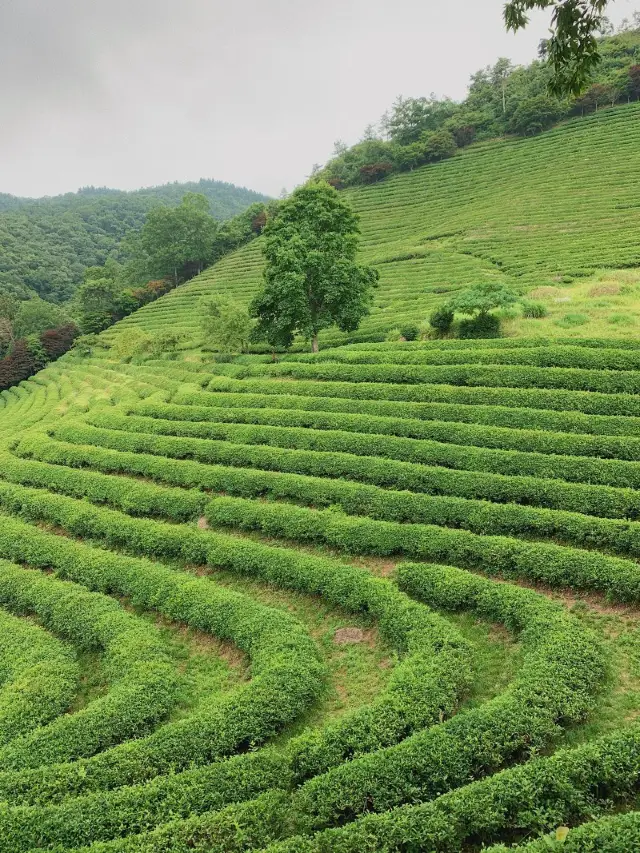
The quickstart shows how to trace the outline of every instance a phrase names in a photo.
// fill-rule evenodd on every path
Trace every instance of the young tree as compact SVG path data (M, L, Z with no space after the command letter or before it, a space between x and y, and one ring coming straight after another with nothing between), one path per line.
M111 325L117 317L120 289L117 281L109 277L92 278L91 275L96 274L94 270L101 270L101 268L89 268L85 275L85 282L78 288L74 297L74 312L84 333L95 333L101 331Z
M587 83L600 58L597 37L604 22L604 12L610 0L510 0L505 4L504 15L507 29L515 32L526 27L529 21L526 12L536 9L552 9L551 37L546 42L546 54L553 71L549 87L553 94L567 94L578 95Z
M488 281L480 283L472 287L459 292L449 301L448 306L451 310L470 315L484 315L495 308L506 307L518 301L518 295L508 287L502 284Z
M298 188L280 207L276 216L270 219L265 229L264 255L266 260L264 289L253 301L250 312L259 319L254 337L264 339L274 347L289 347L297 332L312 342L312 352L318 352L318 333L322 329L336 324L342 331L354 331L371 307L373 289L378 279L377 269L356 264L356 256L359 230L357 217L346 200L333 188L324 182L316 181Z
M246 309L232 301L220 296L216 296L201 302L202 311L201 326L205 341L221 353L232 354L247 352L253 324Z

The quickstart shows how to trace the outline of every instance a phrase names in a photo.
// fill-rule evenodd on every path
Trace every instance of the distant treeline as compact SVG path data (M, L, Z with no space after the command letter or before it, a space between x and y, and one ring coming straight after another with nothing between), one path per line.
M461 102L434 96L415 98L398 98L377 126L371 125L365 130L362 140L350 148L338 140L332 157L325 167L315 166L313 172L339 188L375 182L394 172L408 170L452 156L458 149L477 141L508 135L531 136L544 131L563 119L640 99L640 14L636 13L631 23L625 23L619 33L602 37L599 46L601 61L593 75L591 85L578 97L559 98L550 94L548 86L552 72L545 62L546 42L540 44L540 58L527 67L516 67L503 58L472 76L467 98Z
M86 268L104 264L109 256L123 262L128 256L126 237L141 228L149 211L157 206L177 206L186 192L195 191L207 197L210 214L217 220L225 220L236 215L253 203L267 200L266 196L226 183L210 180L202 180L194 183L172 184L130 192L91 187L52 198L26 199L0 193L0 293L9 293L23 299L37 295L48 301L61 303L70 299L81 282Z

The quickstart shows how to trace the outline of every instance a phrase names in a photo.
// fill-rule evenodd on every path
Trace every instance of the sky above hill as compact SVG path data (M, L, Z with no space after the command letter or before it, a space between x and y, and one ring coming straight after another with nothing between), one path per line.
M398 94L464 97L470 74L504 55L522 64L535 58L537 43L547 34L548 16L537 13L528 30L515 36L504 31L501 0L244 0L239 2L213 0L0 0L0 191L32 196L61 193L86 185L130 188L211 176L277 196L283 186L290 190L308 175L313 163L326 161L337 138L356 143L366 125L377 120ZM631 14L639 0L617 0L609 16L615 21Z

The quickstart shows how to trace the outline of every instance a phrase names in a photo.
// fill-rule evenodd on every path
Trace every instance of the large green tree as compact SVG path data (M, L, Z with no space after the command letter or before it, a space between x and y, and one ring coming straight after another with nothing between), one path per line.
M199 273L211 258L217 223L209 213L209 203L205 195L194 193L186 193L180 205L174 208L157 207L150 211L140 234L140 245L148 260L149 275L158 277L171 276L176 284Z
M341 331L354 331L370 309L372 290L378 279L377 270L356 263L359 230L357 217L347 200L324 181L312 181L298 189L280 205L275 216L268 221L264 231L265 289L252 301L251 312L258 320L255 337L265 340L274 347L289 347L297 333L311 341L313 352L318 351L318 333L325 328L336 324Z
M588 82L593 71L600 60L597 37L604 25L604 12L610 0L509 0L505 6L504 12L507 29L514 31L525 28L529 20L526 13L535 9L552 9L551 35L545 46L547 58L553 70L549 88L555 94L579 94Z

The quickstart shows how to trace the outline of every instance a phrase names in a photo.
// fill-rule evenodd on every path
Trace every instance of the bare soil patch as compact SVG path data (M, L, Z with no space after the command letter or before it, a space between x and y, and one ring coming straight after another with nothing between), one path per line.
M336 630L334 636L334 642L337 644L351 644L364 642L365 638L365 631L356 627L344 627Z

